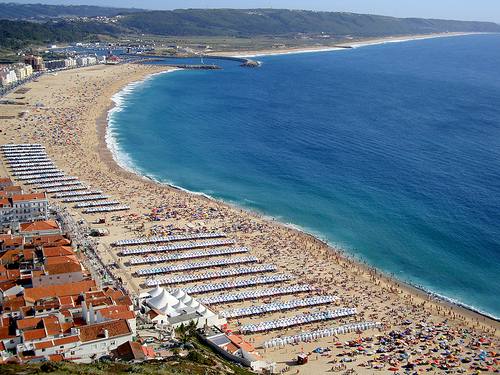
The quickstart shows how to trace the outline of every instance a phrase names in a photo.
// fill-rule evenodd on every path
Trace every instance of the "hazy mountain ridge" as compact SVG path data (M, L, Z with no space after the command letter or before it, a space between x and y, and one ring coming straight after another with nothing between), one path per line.
M322 12L276 9L186 9L170 11L140 11L136 9L128 9L131 13L125 13L123 9L88 6L56 6L36 4L9 4L0 4L0 49L19 49L32 44L43 44L92 40L99 40L102 36L115 37L126 35L148 34L163 36L215 36L228 37L295 36L299 34L326 34L340 39L347 36L364 37L436 33L441 32L500 32L500 25L490 22L480 22L411 18L399 18L384 16L337 12ZM62 16L74 12L70 20ZM42 22L40 17L52 17ZM38 18L31 15L36 10ZM14 17L25 20L10 20ZM104 18L92 18L99 16Z
M104 16L111 17L122 14L137 12L142 12L146 11L142 9L126 8L119 8L83 5L58 5L36 4L2 3L0 3L0 18L12 20L41 20L49 18L76 17L89 17Z
M130 14L123 17L118 24L145 33L164 35L204 35L221 36L225 35L238 36L278 35L302 33L328 33L336 35L379 36L444 32L500 32L500 25L488 22L455 21L431 19L407 18L397 18L384 16L334 12L321 12L279 9L188 9L169 11L154 11Z

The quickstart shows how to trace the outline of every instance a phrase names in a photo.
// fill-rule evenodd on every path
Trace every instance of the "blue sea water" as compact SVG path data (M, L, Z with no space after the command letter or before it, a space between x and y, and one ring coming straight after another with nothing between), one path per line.
M245 69L232 62L220 62L224 69L219 71L182 71L156 76L121 93L117 110L110 115L110 133L120 158L140 173L190 190L207 194L300 226L388 273L496 317L500 317L500 118L500 35L478 35L384 44L340 51L260 57L263 64L260 69Z

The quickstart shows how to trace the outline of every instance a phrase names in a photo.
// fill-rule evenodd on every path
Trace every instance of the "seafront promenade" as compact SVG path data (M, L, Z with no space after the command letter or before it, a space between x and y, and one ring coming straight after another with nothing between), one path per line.
M115 163L105 141L107 113L112 106L111 96L128 84L164 69L160 67L126 64L117 66L97 66L40 77L39 82L28 83L23 106L2 106L3 111L16 117L6 120L0 143L39 143L45 145L48 158L64 175L58 175L48 182L45 165L42 173L34 174L30 185L51 189L50 200L61 207L61 215L71 215L74 223L83 222L92 227L106 230L110 234L94 242L96 260L111 273L110 279L121 279L125 288L133 295L150 289L157 279L191 276L198 280L177 282L175 287L188 288L213 305L215 310L229 317L229 329L242 331L266 360L276 361L282 370L301 352L312 353L310 363L300 369L301 373L325 373L334 369L353 369L359 373L373 373L376 369L388 372L407 364L410 355L416 366L438 373L445 367L498 366L495 356L490 354L481 360L481 352L499 352L498 323L460 308L443 304L424 294L398 284L374 271L345 257L340 250L331 248L311 236L225 204L158 184L122 169ZM328 329L363 322L379 323L364 330L361 326L333 331ZM160 240L136 241L130 245L128 240L163 236ZM67 199L85 196L85 190L91 198L78 201ZM232 269L240 269L225 277L222 273ZM13 174L5 162L3 171ZM212 273L210 278L202 279L202 274ZM154 269L145 275L142 269ZM355 308L338 313L341 308ZM104 207L115 207L121 210L109 210ZM15 101L14 93L6 97ZM77 180L64 180L65 175Z

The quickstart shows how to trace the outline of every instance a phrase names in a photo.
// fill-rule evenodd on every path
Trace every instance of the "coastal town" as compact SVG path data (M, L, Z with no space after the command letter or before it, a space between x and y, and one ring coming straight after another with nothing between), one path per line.
M130 84L171 68L120 61L117 57L84 56L44 62L39 56L26 56L23 63L0 68L0 83L7 89L0 101L0 158L0 225L0 362L22 364L65 361L91 363L99 360L129 362L159 361L189 353L191 347L184 332L188 326L194 333L189 339L207 347L222 358L259 373L434 373L494 373L500 371L498 321L445 301L386 276L312 236L242 209L149 180L119 167L106 143L106 127L112 96Z

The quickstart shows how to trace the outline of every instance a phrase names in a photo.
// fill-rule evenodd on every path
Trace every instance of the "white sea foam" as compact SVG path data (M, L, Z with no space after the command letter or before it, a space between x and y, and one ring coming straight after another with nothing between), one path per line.
M459 306L468 310L470 310L485 316L497 321L500 321L500 317L493 315L482 310L472 305L469 305L462 302L460 300L445 296L445 295L435 292L428 288L418 285L412 283L408 281L402 281L411 286L424 292L428 294L436 299L444 301L454 305Z
M182 69L172 69L172 70L155 73L149 75L142 80L127 84L122 90L112 96L112 100L114 104L113 108L107 113L107 125L105 135L106 144L112 155L114 160L119 166L125 170L136 174L144 178L146 178L140 169L134 162L130 155L121 148L117 140L118 132L118 127L116 121L116 114L124 110L126 103L126 99L140 87L144 87L148 82L156 76L174 72Z
M326 243L331 247L342 252L344 256L359 262L366 263L364 259L359 257L355 250L350 248L345 244L332 242L326 239L323 233L288 222L285 218L270 216L244 205L245 201L241 202L226 201L215 197L204 192L193 191L174 184L156 176L148 175L135 164L129 154L124 151L119 145L116 138L117 134L117 125L114 118L115 114L121 112L125 107L126 99L138 88L144 85L155 76L162 74L169 73L179 69L152 74L141 81L130 83L119 92L111 97L115 105L108 113L108 124L105 138L107 146L111 152L115 161L119 166L128 171L136 174L142 178L150 180L160 184L169 186L188 193L204 197L211 200L218 201L240 209L244 209L260 216L270 221L274 221L298 231L312 236ZM399 281L422 291L436 298L461 307L471 310L498 321L500 317L495 316L485 312L473 306L465 304L459 300L440 294L420 285L417 285L401 277ZM428 39L447 37L460 36L470 34L435 35L415 38L400 38L396 39L354 43L350 46L354 48L392 43L397 43ZM234 57L252 58L261 56L284 55L325 52L342 50L349 51L349 48L332 48L290 51L265 54L267 53L248 55L238 55ZM253 203L250 200L245 203Z

